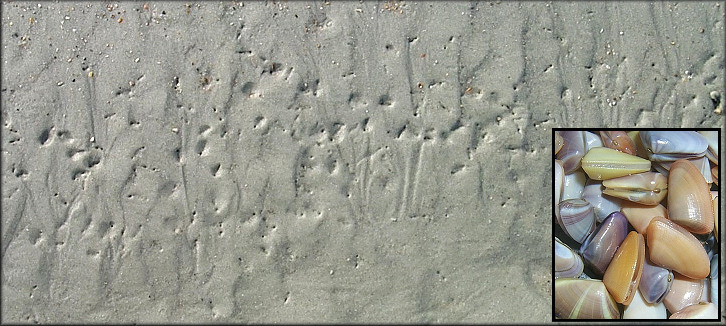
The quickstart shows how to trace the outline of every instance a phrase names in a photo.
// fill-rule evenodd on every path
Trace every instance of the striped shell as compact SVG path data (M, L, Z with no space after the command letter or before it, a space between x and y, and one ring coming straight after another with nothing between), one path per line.
M587 201L580 199L568 199L560 202L559 209L558 223L562 228L566 234L579 243L582 243L585 239L595 228L595 220L593 208Z
M557 317L568 319L620 319L620 313L617 304L607 290L602 281L598 280L592 280L568 278L560 278L555 280L555 312Z

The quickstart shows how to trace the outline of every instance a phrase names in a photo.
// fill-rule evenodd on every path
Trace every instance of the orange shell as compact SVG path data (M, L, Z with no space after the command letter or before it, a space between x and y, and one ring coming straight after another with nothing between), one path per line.
M710 274L710 261L705 249L697 239L692 234L682 227L670 220L660 217L655 217L651 221L647 229L647 241L650 260L656 265L670 269L682 274L687 277L695 279L702 279L706 277Z
M635 231L631 231L617 250L603 277L603 282L615 301L628 306L636 293L641 277L645 256L645 242L643 236Z
M714 219L709 186L700 171L694 164L687 160L678 160L671 165L668 180L668 208L669 219L691 232L698 234L708 234L713 230L714 224Z

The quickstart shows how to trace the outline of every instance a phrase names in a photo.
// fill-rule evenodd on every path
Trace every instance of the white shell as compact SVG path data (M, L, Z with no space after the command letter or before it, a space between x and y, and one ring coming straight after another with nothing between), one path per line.
M600 136L592 132L586 131L585 134L585 144L586 152L590 150L591 148L596 147L601 147L605 146L603 144Z
M557 153L556 158L562 161L563 167L565 171L565 174L569 174L575 171L581 166L581 158L586 154L585 145L585 140L584 131L560 131L559 134L564 138L564 144L561 150Z
M718 308L716 304L704 302L700 302L700 303L688 306L675 313L670 316L670 319L718 319L719 315Z
M711 261L710 287L710 296L711 302L718 303L719 301L719 273L718 269L719 259L719 254L714 254Z
M594 180L588 180L588 181L584 188L582 198L589 202L593 207L597 222L600 223L612 212L621 210L621 199L619 198L608 196L603 196L602 193L604 187L601 182Z
M710 161L717 165L719 157L719 146L718 131L707 130L709 131L697 131L705 137L708 143L708 150L706 153L706 155Z
M587 179L584 172L582 170L578 170L573 173L564 176L564 183L562 195L561 200L573 199L577 199L582 198L585 185Z
M555 217L559 220L559 208L558 206L560 202L564 183L564 170L562 166L561 161L555 160L554 166L555 186Z
M638 289L630 305L625 306L622 319L667 319L667 314L665 306L662 302L652 304L645 301L639 290Z
M555 279L562 277L569 278L576 278L582 274L584 268L584 264L580 256L568 246L555 237L554 247L555 249Z
M711 167L708 160L705 156L701 156L703 157L691 158L686 159L694 164L698 169L704 177L707 183L712 183L713 179L711 171ZM662 162L658 162L651 165L658 171L668 178L671 166L675 161L666 161Z
M639 134L643 144L648 152L648 156L651 161L674 161L678 159L704 156L708 148L708 142L704 136L694 131L641 131Z

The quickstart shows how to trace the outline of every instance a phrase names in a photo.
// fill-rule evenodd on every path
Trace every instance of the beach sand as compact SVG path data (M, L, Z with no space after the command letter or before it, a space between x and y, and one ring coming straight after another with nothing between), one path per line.
M552 320L551 228L552 127L724 127L724 3L714 2L573 2L194 2L6 2L2 7L2 322L79 323L314 323L491 323L495 322L542 323Z

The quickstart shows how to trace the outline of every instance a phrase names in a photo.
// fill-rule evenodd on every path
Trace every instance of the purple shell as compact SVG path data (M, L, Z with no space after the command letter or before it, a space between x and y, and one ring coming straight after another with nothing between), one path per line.
M691 158L704 156L708 148L708 141L704 136L695 131L641 131L639 133L643 146L646 148L648 156L651 161L673 161L684 158Z
M566 174L571 174L581 166L581 160L586 151L585 146L585 136L584 131L559 131L564 140L564 144L562 148L555 157L561 160Z
M582 199L568 199L560 202L559 209L558 223L569 237L579 243L583 243L587 236L594 231L596 223L593 209L590 203Z
M625 216L619 211L615 211L608 215L599 227L587 237L580 248L580 254L585 262L598 276L602 276L605 272L619 246L624 240L628 233L628 222Z
M639 285L640 292L645 300L650 303L654 303L661 302L670 289L674 276L670 270L653 264L649 259L647 253Z

